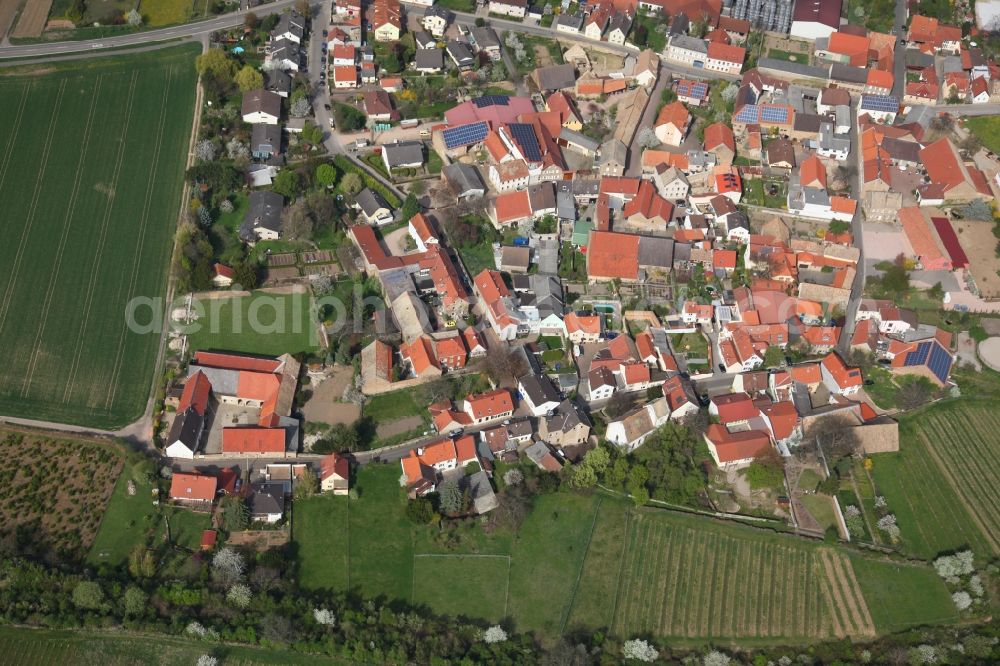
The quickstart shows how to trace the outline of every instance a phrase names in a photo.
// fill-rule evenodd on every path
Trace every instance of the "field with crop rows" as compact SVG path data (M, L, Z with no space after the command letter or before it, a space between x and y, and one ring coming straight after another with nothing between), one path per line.
M694 638L790 638L795 639L874 636L874 625L848 559L833 549L815 547L793 539L767 538L748 533L732 534L729 530L683 525L645 512L630 513L621 562L621 573L614 605L612 628L617 635L650 634Z
M996 531L1000 524L1000 502L995 491L1000 478L992 463L1000 453L1000 447L995 434L1000 426L996 402L971 402L965 399L961 402L943 403L902 420L900 432L901 446L900 453L874 455L872 472L878 493L886 497L889 510L896 515L901 532L903 546L908 552L929 559L942 552L969 547L978 555L984 558L1000 553Z
M61 65L41 74L29 67L6 71L0 82L0 198L5 204L0 230L0 343L5 361L0 369L0 413L109 428L126 424L140 416L148 399L159 334L131 332L126 324L126 304L138 297L162 297L181 196L195 92L194 48L187 46L122 58Z

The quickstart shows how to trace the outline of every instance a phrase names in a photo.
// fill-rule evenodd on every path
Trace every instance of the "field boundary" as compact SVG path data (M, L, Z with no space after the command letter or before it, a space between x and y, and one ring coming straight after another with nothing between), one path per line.
M598 496L598 501L593 513L593 518L591 527L588 533L588 539L583 551L583 557L580 562L580 566L578 570L568 602L564 610L560 631L564 634L571 613L582 576L587 554L590 548L597 520L603 500L603 497Z
M615 587L615 594L609 626L614 630L616 623L619 602L621 594L622 582L622 578L624 567L624 563L628 553L628 538L631 521L632 510L630 506L626 512L626 521L623 542L621 552L619 559L619 571Z

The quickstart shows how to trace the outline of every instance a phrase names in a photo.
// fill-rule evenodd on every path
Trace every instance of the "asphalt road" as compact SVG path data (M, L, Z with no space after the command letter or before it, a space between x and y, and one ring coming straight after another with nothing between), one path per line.
M17 58L29 56L41 56L65 53L88 52L104 49L111 49L134 45L143 45L158 41L170 40L202 35L241 24L248 11L237 11L202 21L164 28L99 39L80 41L69 41L0 47L0 58ZM279 0L272 3L259 6L253 9L254 14L261 17L280 12L293 6L297 0Z

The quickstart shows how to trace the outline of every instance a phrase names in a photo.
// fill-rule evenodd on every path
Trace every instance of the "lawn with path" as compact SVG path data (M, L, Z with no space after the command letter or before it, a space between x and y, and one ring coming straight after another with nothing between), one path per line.
M196 72L192 62L200 47L188 45L134 56L65 63L42 71L29 67L6 71L0 82L0 200L5 201L4 224L0 226L0 262L7 268L0 277L0 347L7 353L0 374L0 413L108 428L124 426L140 416L147 401L160 334L134 331L126 324L126 305L134 299L154 299L164 294L173 233L179 210L195 93ZM138 312L137 320L148 321L149 307Z

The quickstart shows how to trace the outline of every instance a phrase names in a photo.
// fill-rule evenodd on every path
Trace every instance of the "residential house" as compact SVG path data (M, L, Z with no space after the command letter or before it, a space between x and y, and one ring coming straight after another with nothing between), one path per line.
M519 395L529 409L533 416L543 416L556 409L562 399L549 378L544 375L526 375L518 380Z
M662 107L655 123L655 133L660 142L672 146L680 146L684 139L691 123L691 117L686 107L680 101L675 101Z
M366 224L379 226L392 222L394 218L392 210L380 193L370 188L365 188L356 196L354 205L360 212Z
M617 380L615 376L609 368L605 366L601 366L596 368L591 369L588 375L588 394L591 402L610 398L617 389Z
M863 384L863 377L860 368L848 367L837 353L830 351L820 364L823 383L832 394L847 396L855 394L859 391Z
M413 377L419 378L432 377L437 377L443 374L430 339L422 334L400 345L400 354L403 362L407 364Z
M401 459L402 471L408 493L411 498L422 496L434 491L440 481L442 472L463 468L467 465L473 463L479 464L479 458L476 451L475 437L471 434L454 439L443 439L410 451L409 455Z
M274 192L263 190L256 190L251 192L249 196L248 209L240 228L239 235L244 242L252 244L259 240L275 240L281 237L282 231L282 223L281 216L283 208L283 196Z
M564 316L564 324L566 329L567 337L571 343L576 344L597 342L601 339L602 333L602 318L597 315L572 312Z
M414 63L414 67L415 71L425 74L431 74L439 72L444 69L444 51L435 47L430 48L417 48Z
M459 200L481 198L485 195L486 187L479 172L474 166L456 162L442 168L442 177Z
M500 60L502 55L500 41L495 31L491 27L485 26L483 27L472 27L469 34L470 42L478 53L486 53L490 60L495 61Z
M412 169L419 168L424 164L424 144L419 141L398 141L394 143L382 145L382 159L388 171L395 169L408 168Z
M398 41L402 33L402 15L399 0L373 0L371 15L371 28L375 41L382 42L391 42Z
M555 447L560 448L571 446L577 446L587 441L591 430L591 422L585 411L571 400L563 400L552 413L539 419L539 435L542 440Z
M472 69L476 64L476 58L469 43L451 38L447 43L446 52L452 61L460 70L465 71Z
M443 37L445 31L454 18L452 12L445 8L438 5L427 7L421 19L421 24L429 33L438 38Z
M495 14L508 16L516 18L525 18L527 7L527 0L490 0L488 6L490 14Z
M365 111L369 119L380 122L387 122L398 119L399 115L397 111L393 108L392 100L388 92L381 90L364 92L363 102Z
M717 122L705 127L704 138L704 147L706 151L713 153L717 156L718 164L728 165L732 163L736 153L735 137L731 128L723 123ZM676 198L669 196L667 198L671 199Z
M620 419L612 421L608 424L605 436L608 441L623 449L626 453L630 453L643 444L649 436L670 419L670 407L665 397L661 397L627 414Z
M335 495L347 495L349 491L350 464L347 458L337 453L332 453L321 458L319 479L321 492L331 492Z
M252 484L248 500L250 521L271 524L279 523L284 515L285 495L284 484L276 482Z
M281 139L282 135L280 126L275 124L267 124L259 123L253 125L251 133L251 154L254 159L266 161L281 154Z
M281 115L281 95L262 89L245 92L242 102L242 117L245 122L253 124L259 123L277 125Z
M292 10L281 14L275 27L270 33L271 39L275 40L286 39L295 43L300 44L305 34L306 22L304 17L296 11Z
M769 450L771 445L770 437L767 431L759 430L751 430L731 432L724 426L719 424L710 424L704 434L704 439L715 462L719 469L728 470L740 469L749 465L756 458Z
M171 484L169 494L169 499L185 506L199 508L210 508L215 499L217 487L217 480L215 476L199 474L175 472L171 478Z
M235 274L234 270L230 267L220 263L216 263L213 267L214 275L212 279L213 285L218 288L227 288L233 285Z

